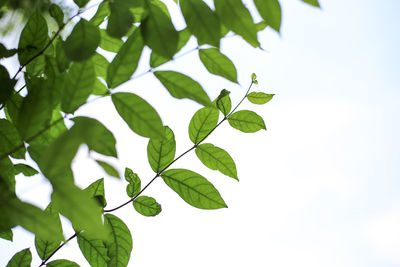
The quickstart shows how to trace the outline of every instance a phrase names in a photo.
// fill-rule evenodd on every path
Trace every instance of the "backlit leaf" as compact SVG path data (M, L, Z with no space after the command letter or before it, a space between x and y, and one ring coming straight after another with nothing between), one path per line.
M4 239L5 240L13 241L13 233L11 229L10 230L0 233L0 238Z
M106 86L103 82L98 79L96 79L94 84L93 87L93 91L91 92L93 95L97 95L101 96L110 95L111 93L107 88Z
M228 119L229 124L234 128L246 133L252 133L262 129L266 129L265 124L262 118L254 112L252 111L246 110L242 110L232 114Z
M278 32L280 31L281 21L281 9L280 4L278 0L253 0L261 16L268 25L272 28Z
M75 3L81 8L85 6L89 1L90 0L74 0Z
M133 205L136 211L141 214L145 216L154 216L158 215L161 211L161 206L159 203L158 204L154 198L146 196L139 196L133 203Z
M31 176L35 175L39 173L37 170L30 166L22 163L19 163L14 165L15 171L15 175L21 173L26 176Z
M148 144L147 149L148 160L153 171L157 173L164 169L169 164L173 161L175 156L176 144L174 134L172 130L168 126L164 126L164 137L161 139L150 139Z
M125 171L124 175L125 179L129 184L127 186L126 190L127 194L129 197L133 197L137 195L140 192L141 188L141 181L138 175L128 168L126 168Z
M60 28L61 27L64 25L64 14L61 8L56 4L52 3L49 8L49 12L50 16L54 18Z
M124 43L121 39L109 36L109 35L106 30L100 29L101 39L99 47L105 50L112 52L117 53L121 47Z
M26 150L22 140L17 130L12 123L5 119L0 119L0 145L1 143L0 152L0 156L8 155L11 152L17 148L19 147L21 148L17 151L11 154L11 156L15 158L24 159L25 157Z
M168 170L161 175L165 183L179 195L184 201L193 206L202 209L217 209L227 207L226 203L224 201L215 187L206 179L202 176L194 172L184 169L172 169Z
M251 93L247 95L247 99L252 103L254 104L258 104L260 105L264 104L268 102L273 98L274 94L266 94L262 92L251 92Z
M218 122L219 112L215 107L209 106L199 109L193 116L190 122L189 127L189 136L191 141L195 144L197 144L203 140L216 126Z
M202 62L209 72L213 74L218 75L227 79L233 82L238 83L237 78L237 73L236 69L234 65L229 58L222 54L218 49L214 48L207 49L199 49L199 55Z
M110 1L102 1L100 5L99 5L95 14L90 20L89 22L93 24L94 26L98 26L103 23L106 17L110 15L109 2Z
M85 235L85 233L80 233L77 238L77 241L80 249L82 253L91 266L102 267L107 267L107 261L110 259L107 255L107 250L102 241L100 240L91 238Z
M107 74L107 69L109 65L109 61L102 55L98 53L95 53L91 59L93 63L96 76L99 77L104 78L102 79L106 80Z
M111 176L118 178L120 178L118 171L111 165L108 163L103 161L97 160L95 161L102 167L105 172Z
M116 38L120 38L124 36L124 35L128 33L133 24L134 20L133 16L129 9L131 6L130 1L120 0L115 0L109 4L110 14L108 19L107 28L107 33L111 36Z
M80 266L76 263L68 260L61 259L59 260L55 260L47 263L46 266L49 267L78 267Z
M318 1L319 0L300 0L306 3L315 7L320 7L320 5Z
M3 105L7 103L10 98L12 98L13 94L12 95L14 86L16 84L16 80L11 80L7 69L4 66L0 65L0 82L2 86L1 90L0 91L0 105Z
M12 258L8 263L6 267L30 267L32 259L32 256L30 251L29 248L27 248L15 254Z
M95 198L99 201L102 207L105 207L107 204L105 197L104 186L104 178L101 178L91 184L86 188L84 190L88 192L89 192L90 195Z
M46 80L44 84L44 86L49 92L49 101L51 102L51 106L54 108L58 106L60 102L61 98L61 94L64 89L65 83L65 75L61 73L60 72L57 63L56 58L47 56L45 58L45 65L46 63L45 70Z
M226 116L228 115L231 109L231 101L229 96L230 92L225 89L223 89L220 93L216 100L216 105L219 110Z

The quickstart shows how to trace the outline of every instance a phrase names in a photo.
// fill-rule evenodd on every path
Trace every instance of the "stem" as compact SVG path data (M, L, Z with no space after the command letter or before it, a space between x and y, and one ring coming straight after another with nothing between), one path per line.
M59 250L70 241L76 237L77 237L79 233L77 232L75 232L74 235L73 235L70 237L64 242L54 251L45 259L42 262L39 266L40 267L46 265L47 261Z

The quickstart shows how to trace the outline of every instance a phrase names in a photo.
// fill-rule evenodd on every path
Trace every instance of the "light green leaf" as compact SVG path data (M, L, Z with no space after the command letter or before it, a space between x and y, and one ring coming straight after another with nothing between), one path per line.
M120 178L120 176L118 172L113 166L106 162L98 160L95 161L103 168L103 170L109 175L118 178Z
M23 173L23 175L28 176L33 176L39 173L37 170L30 166L22 163L17 163L19 164L14 165L15 171L15 175L20 174L18 173Z
M107 69L109 65L109 61L102 55L98 53L95 53L93 57L91 59L93 63L96 76L99 77L104 78L102 79L106 80L107 74Z
M100 28L101 39L100 44L100 48L104 49L104 50L116 53L120 50L121 47L124 43L121 39L113 37L110 36L105 30L101 29Z
M141 181L138 175L128 168L126 168L125 171L124 175L126 182L127 180L129 184L127 186L126 191L128 196L131 197L131 198L136 196L141 190Z
M220 93L216 100L216 105L219 110L226 116L228 115L231 109L231 100L229 96L230 92L225 89L223 89Z
M27 248L15 254L11 260L8 263L6 267L30 267L32 259L32 256L30 251L29 248Z
M320 7L320 5L318 1L319 0L300 0L306 3L315 7Z
M94 84L93 87L93 91L91 92L93 95L97 95L101 96L110 95L111 93L107 88L106 86L103 82L98 79L96 79Z
M85 20L81 19L75 26L71 33L66 40L64 44L64 50L66 55L70 60L75 61L84 61L92 57L100 43L100 34L98 28Z
M154 198L146 196L139 196L133 203L133 205L136 211L141 214L145 216L154 216L158 215L161 211L161 206L159 203L158 204Z
M105 207L107 204L105 197L104 186L104 178L101 178L91 184L86 188L84 190L88 192L92 197L96 198L96 199L102 207Z
M84 104L91 93L95 82L96 76L94 65L92 61L88 60L83 62L77 62L73 63L70 69L66 78L66 84L63 92L62 93L61 105L62 111L68 113L72 113L76 111L80 106Z
M107 267L107 263L109 259L107 255L107 250L102 241L100 240L91 238L86 236L85 233L80 233L77 238L77 241L80 249L82 253L91 266L102 267Z
M216 126L218 122L219 112L215 107L209 106L199 109L193 116L190 122L189 127L189 136L191 140L194 144L197 144L203 140Z
M49 12L50 16L54 18L60 28L61 27L64 25L64 14L61 8L56 4L52 3L49 8Z
M139 30L135 30L135 31L128 39L123 45L111 63L108 68L107 81L109 88L114 88L123 83L129 80L136 69L144 46L144 44L141 36Z
M19 147L21 148L17 151L11 154L11 156L15 158L24 159L25 157L26 150L22 140L17 130L12 123L5 119L0 119L0 145L1 143L0 152L0 156L2 157L5 155L7 155L14 150Z
M37 10L32 14L24 28L21 33L20 39L19 40L18 49L20 49L20 52L18 52L18 57L21 65L25 64L29 60L45 47L49 39L48 33L48 29L46 21L40 13L41 12Z
M134 20L133 16L129 9L133 5L131 5L130 1L120 0L115 0L109 4L110 14L108 19L107 28L107 33L111 36L116 38L120 38L124 36L124 35L128 33L133 24Z
M45 69L46 81L44 85L49 92L49 100L51 103L51 107L55 108L59 105L61 97L61 94L64 89L65 83L65 75L61 73L60 72L58 67L57 64L56 58L47 56L45 58L45 65L46 63Z
M171 163L174 159L175 155L176 147L175 137L173 132L168 126L164 126L164 137L161 139L150 139L147 148L148 162L149 160L150 165L154 172L158 173Z
M253 0L261 16L269 26L278 32L280 31L281 21L281 9L280 4L278 0Z
M78 267L80 266L76 263L68 260L61 259L59 260L55 260L47 263L46 266L49 267Z
M164 57L168 59L171 59L177 50L178 40L178 33L175 29L170 19L166 13L156 4L151 1L146 1L148 15L142 23L140 27L145 44L151 48L155 52L159 55ZM156 3L161 4L161 1Z
M62 72L66 71L71 63L71 62L67 57L64 50L64 43L62 40L58 40L55 45L56 53L56 60L59 71Z
M228 121L230 125L234 128L246 133L251 133L256 132L259 130L264 129L266 130L265 124L262 118L254 112L252 111L246 110L242 110L232 114L232 115L228 117Z
M208 105L211 103L210 99L207 94L198 82L195 81L189 77L183 74L177 72L171 71L157 71L153 73L170 93L174 97L179 99L186 98L191 99L203 105Z
M108 267L116 267L127 266L130 256L132 249L132 239L131 234L128 228L122 220L115 216L107 213L104 217L105 224L108 228L109 232L109 236L105 243L106 247L108 250L108 255L110 259L108 263Z
M218 75L227 79L235 83L238 83L237 78L237 73L236 69L234 65L229 58L222 54L218 49L214 48L207 49L199 49L199 55L202 62L209 72L213 74Z
M194 0L181 0L180 3L181 10L186 22L187 26L193 35L197 37L199 44L209 44L216 47L219 47L221 35L221 28L220 23L215 13L211 10L207 4L202 1Z
M117 93L112 95L112 100L116 109L120 115L132 130L139 135L144 137L155 138L162 138L164 132L163 125L161 119L154 108L142 98L134 94L130 93Z
M233 160L228 153L224 150L211 144L202 144L197 147L195 151L197 156L204 165L213 170L217 170L224 174L237 180L238 180L236 166Z
M0 238L4 239L5 240L13 241L13 233L11 229L0 233Z
M85 6L89 1L90 0L74 0L75 3L81 8Z
M207 179L200 175L194 172L184 169L172 169L168 170L161 175L165 183L179 195L184 201L193 206L202 209L217 209L222 208L227 206L217 190Z
M12 162L8 156L4 157L5 158L0 159L0 178L6 186L10 192L15 192L15 183L16 185L15 176L15 170L14 166ZM9 229L2 229L4 231Z
M109 2L110 1L103 1L98 7L96 12L94 16L91 18L89 22L93 24L95 26L99 26L104 22L105 18L109 16L110 15Z
M273 98L274 94L266 94L262 92L251 92L251 93L247 95L247 99L252 103L254 104L258 104L260 105L264 104L268 102Z
M260 45L257 38L257 28L253 21L250 13L244 5L241 0L214 0L217 15L222 23L230 30L241 36L250 44L255 47L259 47Z

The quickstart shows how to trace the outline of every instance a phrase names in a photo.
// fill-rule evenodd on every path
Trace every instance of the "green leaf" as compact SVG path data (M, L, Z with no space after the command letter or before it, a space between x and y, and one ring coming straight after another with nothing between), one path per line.
M105 84L98 79L96 79L94 85L93 84L93 89L92 93L93 95L97 95L101 96L110 95L111 93L107 88Z
M80 249L82 253L91 266L102 267L107 267L107 262L109 261L109 257L107 255L107 250L102 241L97 239L93 239L89 237L86 236L85 233L80 233L77 238L77 241Z
M146 1L148 15L142 23L141 27L140 27L145 44L151 48L155 52L159 55L171 60L177 49L179 36L167 14L157 5L150 1Z
M107 204L105 197L104 186L104 178L101 178L91 184L86 188L84 190L88 192L89 192L90 195L98 200L102 207L105 207Z
M191 140L194 144L197 144L203 140L216 126L218 122L219 112L215 107L209 106L199 109L193 116L190 122L189 127L189 136Z
M164 137L161 139L150 139L147 148L147 152L148 158L150 165L154 172L158 173L171 163L174 159L175 155L176 147L175 137L173 132L168 126L164 126Z
M30 166L25 164L19 163L15 165L14 164L15 171L15 175L20 174L18 173L23 173L23 175L28 176L33 176L39 173L37 170Z
M133 203L133 205L136 211L141 214L145 216L154 216L158 215L161 211L161 206L159 203L158 204L154 198L146 196L139 196Z
M130 93L117 93L112 95L112 99L113 103L119 114L133 131L139 135L144 137L155 138L162 138L164 132L163 125L161 119L154 108L142 98L134 94Z
M92 92L96 77L95 68L93 62L90 60L82 62L77 62L73 63L66 77L66 84L63 92L62 93L61 105L62 111L68 113L72 113L76 111L80 106L84 104L91 93Z
M26 73L30 75L31 76L41 76L43 73L45 66L45 58L42 54L41 56L37 57L26 66Z
M265 124L262 118L254 112L252 111L246 110L242 110L232 114L232 115L228 117L228 121L230 125L234 128L246 133L251 133L256 132L262 129L266 129Z
M47 263L46 266L49 267L78 267L80 266L76 263L68 260L61 259L59 260L55 260Z
M319 0L300 0L312 6L316 7L320 7L320 5L318 1Z
M98 53L95 53L93 57L91 59L93 63L96 76L99 77L104 78L102 79L106 80L107 74L107 69L109 65L109 61L102 55Z
M253 0L261 16L269 26L278 32L280 32L281 20L281 9L280 4L278 0Z
M120 49L121 47L124 43L121 39L110 36L105 30L101 29L100 28L101 39L99 47L107 51L117 53Z
M132 14L129 9L131 6L130 1L120 0L115 0L109 4L110 13L107 26L107 31L109 35L116 38L120 38L127 34L132 26L134 21Z
M0 65L0 83L2 86L1 90L0 91L0 105L3 105L7 103L10 98L12 98L13 94L13 89L16 83L16 80L11 80L9 74L7 70L4 66Z
M260 45L257 38L257 28L253 21L250 13L244 5L241 0L214 0L217 15L222 23L230 30L241 36L250 44L255 47L259 47Z
M61 98L61 94L64 89L65 83L65 75L61 74L57 65L57 63L56 58L47 56L45 58L45 65L46 63L45 69L46 81L44 85L44 86L49 92L49 100L51 103L51 107L55 108L59 105Z
M103 168L103 170L109 175L118 178L120 178L120 176L118 172L113 166L106 162L98 160L95 161Z
M16 49L7 49L1 42L0 45L0 59L7 58L12 56L14 55L19 51Z
M135 31L122 46L121 48L111 63L108 68L107 81L109 88L114 88L123 83L129 80L136 69L138 65L139 60L141 56L144 45L142 38L139 31L135 29Z
M138 175L128 168L126 168L125 171L124 175L126 182L127 180L129 184L127 186L126 191L128 196L132 198L133 197L134 197L140 192L141 188L141 181Z
M63 47L64 47L64 41L63 43L60 39L59 41L57 41L55 45L56 53L56 60L59 71L62 72L66 71L68 69L71 62L67 57Z
M223 89L220 93L216 100L216 105L219 110L226 116L228 115L231 109L231 100L229 96L230 92L225 89Z
M211 103L210 99L207 94L198 82L195 81L189 77L183 74L177 72L171 71L157 71L153 73L157 78L160 81L173 97L180 99L185 98L191 99L203 105L208 105Z
M49 39L48 33L48 29L46 21L40 13L41 12L37 10L32 14L24 28L21 33L18 46L19 51L18 53L18 57L21 65L25 64L29 60L36 55L44 48L47 43Z
M81 8L85 6L89 1L90 0L74 0L75 3Z
M236 166L233 160L228 153L224 150L211 144L202 144L197 147L195 151L197 156L204 165L213 170L217 170L224 174L237 180L238 180Z
M251 92L251 93L247 95L247 99L252 103L254 104L258 104L260 105L264 104L268 102L273 98L274 94L266 94L262 92Z
M52 3L49 8L49 12L50 16L54 18L60 28L61 27L64 25L64 14L61 8L56 4Z
M106 247L108 250L108 255L110 259L108 263L108 267L116 267L127 266L130 256L132 249L132 239L131 234L128 228L121 219L115 216L107 213L104 217L105 224L109 230L109 236L105 243Z
M194 0L181 0L180 3L181 10L186 22L187 26L193 35L197 37L199 44L209 44L216 47L219 47L221 35L221 28L220 23L215 13L211 10L207 4L202 1Z
M6 267L30 267L32 259L32 256L30 251L29 248L27 248L15 254L11 260L8 263Z
M12 162L8 156L4 157L5 158L0 159L0 182L2 179L2 181L6 186L10 192L15 192L15 183L16 185L15 178L15 170L14 166ZM0 230L0 232L10 229L4 229L4 228Z
M234 65L229 58L222 54L218 49L214 48L207 49L199 49L199 55L202 62L209 72L213 74L218 75L227 79L235 83L238 83L237 78L237 73L236 69Z
M172 169L165 172L161 175L165 183L179 195L184 201L193 206L202 209L217 209L227 207L226 203L224 201L217 190L207 179L200 175L194 172L184 169Z
M98 28L85 20L81 19L75 26L71 33L66 40L64 44L64 50L66 55L70 60L75 61L84 61L92 57L100 43L100 34Z
M91 18L89 22L93 24L95 26L99 26L104 22L105 18L109 16L110 15L109 2L107 1L103 1L98 7L96 12L94 16Z
M15 158L24 159L26 151L25 146L17 130L12 123L5 119L0 119L0 145L1 143L0 152L0 156L2 157L5 155L7 155L14 150L19 147L21 148L17 151L11 154L11 156Z
M1 233L0 234L0 238L11 241L13 241L13 233L11 229L6 231L5 231Z

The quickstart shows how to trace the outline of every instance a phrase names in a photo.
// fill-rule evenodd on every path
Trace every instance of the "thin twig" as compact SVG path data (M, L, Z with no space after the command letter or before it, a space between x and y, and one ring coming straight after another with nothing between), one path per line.
M39 266L40 267L46 265L47 261L59 250L70 241L76 237L77 237L79 233L77 232L75 232L74 235L73 235L70 237L64 242L55 250L45 259L42 262Z

